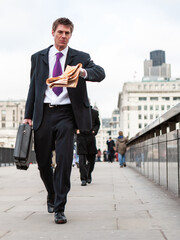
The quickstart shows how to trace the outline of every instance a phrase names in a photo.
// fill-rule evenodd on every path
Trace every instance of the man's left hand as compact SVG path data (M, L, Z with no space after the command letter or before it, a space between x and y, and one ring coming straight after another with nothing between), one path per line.
M85 78L87 77L87 71L83 68L81 68L80 71L80 77Z

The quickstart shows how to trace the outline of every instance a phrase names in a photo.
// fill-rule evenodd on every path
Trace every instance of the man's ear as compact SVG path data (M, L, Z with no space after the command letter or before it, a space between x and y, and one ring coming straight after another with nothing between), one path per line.
M54 38L54 34L55 34L53 30L52 31L52 35Z

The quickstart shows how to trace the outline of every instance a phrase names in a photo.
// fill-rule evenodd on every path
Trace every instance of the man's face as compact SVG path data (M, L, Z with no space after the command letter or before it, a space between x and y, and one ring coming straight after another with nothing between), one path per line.
M54 38L54 43L56 48L60 51L67 47L69 40L70 39L72 35L71 30L69 26L64 26L66 25L59 24L54 32L52 29L52 34Z

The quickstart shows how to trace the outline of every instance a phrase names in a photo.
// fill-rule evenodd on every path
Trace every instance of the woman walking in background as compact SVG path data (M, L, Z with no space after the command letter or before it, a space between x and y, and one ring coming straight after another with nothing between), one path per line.
M116 150L118 153L118 158L121 169L123 166L126 167L125 156L126 150L126 146L127 148L126 144L128 140L129 139L123 136L123 132L121 131L119 131L119 135L116 142Z

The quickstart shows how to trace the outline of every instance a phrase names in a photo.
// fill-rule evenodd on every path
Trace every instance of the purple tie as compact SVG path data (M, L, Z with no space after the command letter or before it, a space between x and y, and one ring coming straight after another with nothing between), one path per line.
M59 51L56 55L56 60L53 71L53 77L57 77L61 75L62 75L62 69L59 59L64 55L60 52ZM62 93L63 89L62 87L54 87L53 90L54 93L58 96Z

